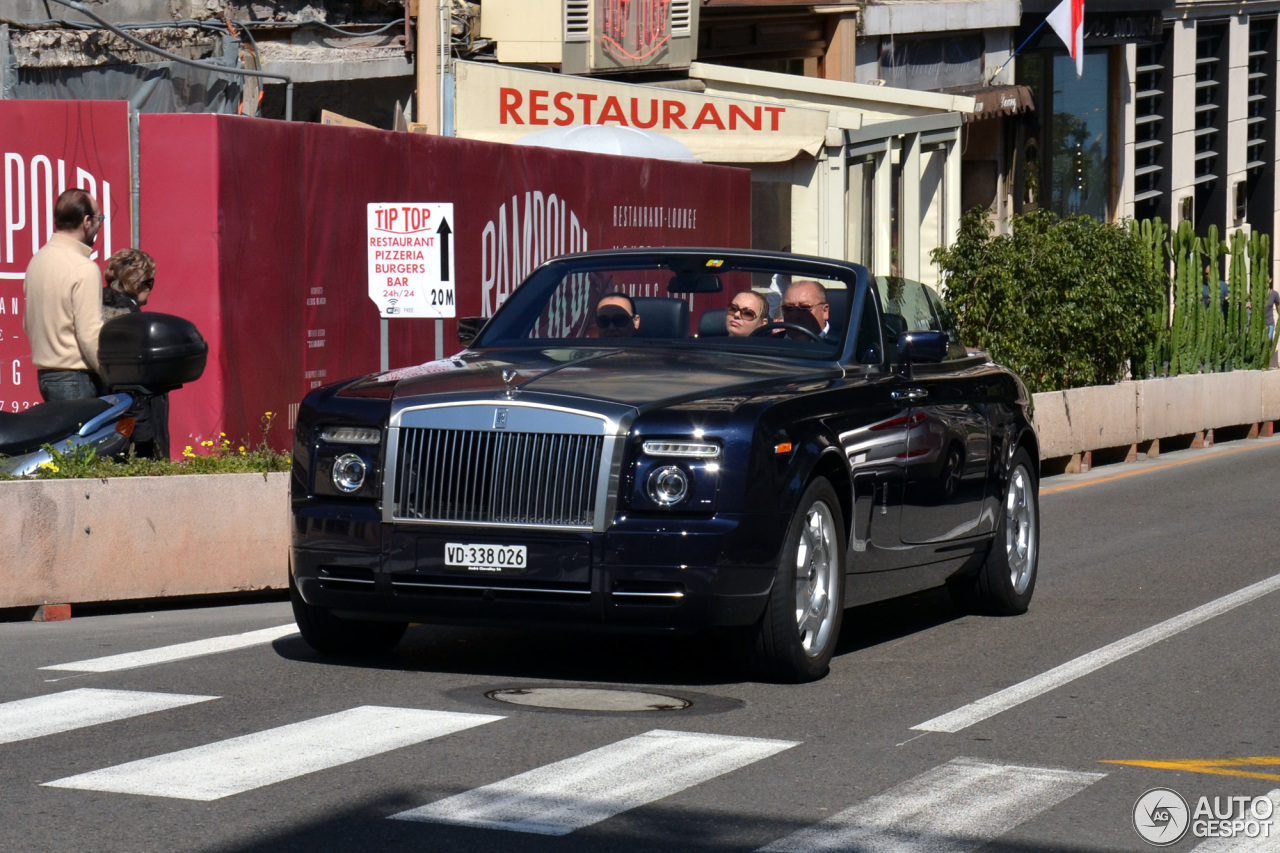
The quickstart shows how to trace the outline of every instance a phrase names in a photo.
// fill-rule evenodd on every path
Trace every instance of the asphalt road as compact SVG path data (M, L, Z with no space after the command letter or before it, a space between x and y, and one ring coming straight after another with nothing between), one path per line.
M1236 443L1043 483L1041 576L1030 613L1017 619L959 616L941 591L849 611L830 676L812 685L782 686L738 682L713 642L412 627L396 653L379 659L321 660L287 629L248 636L243 646L177 660L107 658L290 625L287 603L90 616L61 623L0 623L0 851L301 850L542 851L969 850L1095 851L1149 849L1134 827L1135 802L1151 788L1166 787L1185 799L1186 813L1165 793L1146 799L1140 818L1148 832L1168 838L1199 807L1268 812L1260 796L1280 788L1280 575L1276 529L1280 439ZM496 702L484 695L499 689L568 686L644 689L688 700L688 709L621 713L546 710ZM1280 813L1251 827L1276 838L1211 840L1187 834L1172 850L1280 850Z

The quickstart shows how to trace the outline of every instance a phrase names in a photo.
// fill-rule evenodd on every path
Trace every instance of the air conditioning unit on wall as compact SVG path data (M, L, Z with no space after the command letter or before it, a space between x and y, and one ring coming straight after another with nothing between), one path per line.
M536 64L558 64L565 74L604 74L636 70L686 69L696 57L698 0L484 0L481 11L480 34L497 42L497 59L503 63Z

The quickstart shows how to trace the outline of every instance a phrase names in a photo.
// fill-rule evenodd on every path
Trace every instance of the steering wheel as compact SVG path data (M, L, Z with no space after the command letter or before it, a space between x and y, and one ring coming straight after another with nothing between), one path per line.
M795 331L800 332L808 336L812 341L820 343L822 340L819 334L799 324L783 321L774 321L753 331L749 336L752 338L774 335L781 330Z

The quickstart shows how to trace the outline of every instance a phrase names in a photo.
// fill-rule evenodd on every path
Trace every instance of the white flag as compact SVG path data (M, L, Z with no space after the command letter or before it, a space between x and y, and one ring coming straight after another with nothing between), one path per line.
M1067 47L1069 54L1075 61L1077 77L1081 77L1083 68L1083 36L1084 0L1062 0L1047 17L1046 21Z

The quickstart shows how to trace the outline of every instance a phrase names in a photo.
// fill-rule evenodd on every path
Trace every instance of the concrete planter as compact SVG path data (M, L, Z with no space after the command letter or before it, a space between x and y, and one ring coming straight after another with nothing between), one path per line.
M1105 449L1133 446L1177 436L1202 435L1208 430L1260 424L1280 419L1280 371L1271 370L1189 375L1043 393L1033 395L1036 422L1040 433L1042 459L1049 459Z
M287 584L287 551L289 539L288 473L113 478L102 480L0 481L0 608L164 597L286 588Z
M1099 386L1033 394L1035 419L1039 432L1042 459L1065 456L1087 449L1118 446L1137 442L1140 428L1135 400L1135 386L1142 383L1124 383L1113 386Z

